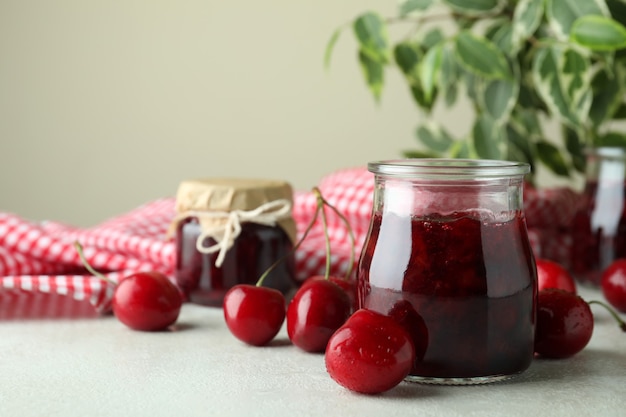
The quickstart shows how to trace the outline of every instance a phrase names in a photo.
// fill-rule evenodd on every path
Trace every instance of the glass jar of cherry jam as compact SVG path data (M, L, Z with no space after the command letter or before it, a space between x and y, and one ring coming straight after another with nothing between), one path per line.
M216 178L184 181L179 185L176 204L177 216L174 222L176 249L175 279L189 302L210 306L221 306L226 292L236 284L255 284L264 272L273 264L279 261L264 280L263 285L277 289L286 295L296 287L293 247L296 235L295 223L291 214L293 191L287 182L271 180L228 178Z
M375 174L374 202L370 228L360 257L358 271L358 297L360 307L374 310L394 317L405 326L413 338L416 349L416 360L407 380L418 382L444 384L476 384L502 380L526 370L533 358L537 287L535 263L528 238L522 202L523 176L530 171L528 164L500 161L445 159L409 159L369 163L368 169Z
M578 281L596 286L600 284L601 274L615 259L626 257L626 149L617 147L599 147L588 151L587 155L586 176L585 186L577 209L573 219L571 230L572 237L571 268L573 274Z

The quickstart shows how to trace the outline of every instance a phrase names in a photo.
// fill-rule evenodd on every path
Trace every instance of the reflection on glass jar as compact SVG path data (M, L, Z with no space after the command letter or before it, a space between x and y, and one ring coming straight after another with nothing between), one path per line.
M626 154L624 148L608 147L602 147L588 151L587 158L586 185L572 223L572 246L571 259L572 273L581 282L599 286L602 271L614 260L621 257L626 257L626 208L625 204Z
M525 218L522 209L522 177L530 170L526 164L497 161L423 159L419 160L385 161L370 163L369 170L375 174L375 189L373 213L369 233L360 257L358 273L360 306L390 315L400 320L409 330L418 349L418 358L408 378L413 381L449 384L473 384L500 380L523 371L530 365L533 355L536 297L536 270L527 234Z

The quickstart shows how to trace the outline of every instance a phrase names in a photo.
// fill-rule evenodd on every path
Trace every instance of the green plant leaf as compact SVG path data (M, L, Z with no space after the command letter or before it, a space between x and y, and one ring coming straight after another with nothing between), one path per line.
M488 38L503 52L510 57L514 57L519 51L519 44L515 45L513 43L513 27L510 22L506 22L493 34L492 38Z
M405 158L439 158L443 155L433 152L417 150L404 150L402 153Z
M622 132L609 132L604 135L598 138L597 145L600 146L623 147L626 147L626 133Z
M472 132L473 145L478 157L486 159L502 159L504 154L502 150L505 134L504 130L500 129L493 119L484 114L479 116L478 116L473 127Z
M552 44L538 49L535 55L532 66L532 76L537 91L550 110L562 120L575 127L581 125L586 121L591 100L589 61L587 57L572 49L556 44Z
M569 168L560 150L551 143L542 140L536 143L537 155L543 164L551 170L554 174L561 176L569 177Z
M410 89L413 98L415 102L418 106L420 108L428 113L432 112L433 105L435 101L439 90L435 89L428 101L426 98L424 92L421 86L418 82L417 84L411 85Z
M622 103L624 102L620 103L613 116L614 119L626 119L626 103Z
M417 75L417 71L418 64L421 58L421 50L415 44L407 42L399 42L394 48L394 58L396 63L405 75L411 79L416 79Z
M442 90L446 90L450 87L457 84L459 77L459 70L453 48L446 44L442 48L439 81L439 85Z
M626 47L626 28L619 23L610 18L596 15L589 15L578 18L572 25L570 35L570 39L575 42L594 51L612 51Z
M433 47L443 41L446 38L440 28L433 28L426 33L422 39L421 44L425 51Z
M500 0L445 0L442 1L455 11L461 14L472 15L472 16L485 14L486 13L495 12L501 9L504 5L504 1Z
M562 129L563 132L565 145L570 155L573 167L580 173L585 173L586 160L585 156L583 152L584 146L583 142L577 132L567 126L563 126Z
M422 12L428 9L434 2L434 0L402 0L399 5L399 14L402 18L414 12Z
M371 59L383 64L390 62L389 38L387 31L387 25L383 19L379 14L372 12L366 12L358 17L353 24L353 29L361 50L365 54L369 55Z
M360 49L358 57L365 79L367 85L376 100L379 102L384 84L384 70L383 66L379 61L372 59L371 55L368 54L361 50Z
M623 0L606 0L606 3L609 10L611 16L617 21L623 25L626 25L626 2Z
M620 107L625 93L624 76L622 66L617 66L613 69L614 73L612 77L605 71L598 71L595 75L592 81L592 89L594 93L591 107L589 113L590 118L596 128L600 126L603 122L610 120Z
M494 119L497 124L501 124L505 123L517 101L519 89L519 82L513 78L509 80L493 80L487 83L484 91L484 95L483 99L486 112Z
M468 70L476 74L489 79L508 79L512 78L512 74L504 54L494 43L485 38L474 35L467 31L463 31L458 34L455 44L455 48L459 62Z
M562 40L568 39L571 27L578 18L588 15L595 15L610 16L608 8L604 0L546 0L546 12L548 23L558 38Z
M458 140L453 143L449 151L450 157L455 158L472 158L472 153L471 144L466 140Z
M420 82L424 93L424 97L427 102L431 102L433 97L434 91L437 85L440 72L443 44L438 44L437 45L429 49L426 53L418 68Z
M324 60L324 64L325 68L329 68L331 59L331 55L342 31L342 28L337 28L333 33L327 44L325 49Z
M438 153L445 153L454 142L454 138L440 126L431 122L418 127L416 131L416 136L420 141L422 143L430 149Z
M532 140L528 136L520 132L514 124L510 123L505 126L507 134L508 145L507 148L507 159L530 163L529 164L534 172L535 162L535 158L534 156L535 152Z
M530 0L519 0L515 7L512 22L512 43L513 48L519 50L520 45L533 35L541 23L544 11L544 1Z

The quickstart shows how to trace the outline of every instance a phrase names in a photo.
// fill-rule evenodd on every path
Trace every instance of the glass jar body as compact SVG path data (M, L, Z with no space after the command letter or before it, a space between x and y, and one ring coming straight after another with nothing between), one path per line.
M376 175L374 206L370 230L359 261L358 276L358 293L360 307L371 309L399 319L413 335L417 358L408 380L444 384L471 384L497 381L524 371L532 362L536 308L536 271L521 204L522 176L491 179L449 179L391 178L384 175Z
M587 166L585 186L572 225L572 243L571 264L572 272L579 282L599 286L602 272L617 258L626 257L626 151L621 148L598 148L589 152L587 156Z
M224 296L229 289L238 284L249 284L254 285L264 272L276 261L281 260L264 281L264 285L278 290L287 295L296 286L295 273L295 261L292 250L293 244L284 230L278 226L268 226L250 222L241 224L241 232L225 255L224 261L219 268L215 264L218 253L204 254L197 250L196 243L201 231L197 217L190 217L178 223L176 231L176 267L175 274L176 280L189 302L221 308ZM217 243L212 238L206 238L202 246L209 247Z

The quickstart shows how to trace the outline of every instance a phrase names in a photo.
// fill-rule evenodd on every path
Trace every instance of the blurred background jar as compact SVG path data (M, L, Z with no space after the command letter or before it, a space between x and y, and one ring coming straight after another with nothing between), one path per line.
M255 284L264 272L274 264L262 285L277 289L287 296L296 286L293 246L296 236L296 227L292 214L293 192L291 185L285 181L277 180L234 178L208 178L183 181L178 188L176 204L177 215L172 226L175 232L176 250L175 279L188 301L203 305L221 307L225 293L234 286L240 284Z
M571 266L572 272L578 281L596 286L600 284L601 272L614 260L621 257L626 257L626 209L625 204L626 182L626 149L619 147L598 147L587 151L586 181L585 187L572 223L572 239Z

